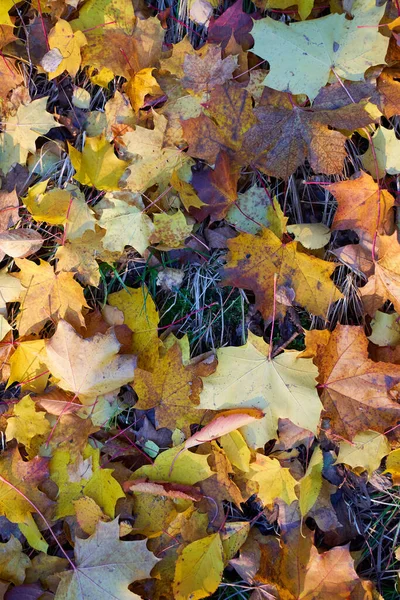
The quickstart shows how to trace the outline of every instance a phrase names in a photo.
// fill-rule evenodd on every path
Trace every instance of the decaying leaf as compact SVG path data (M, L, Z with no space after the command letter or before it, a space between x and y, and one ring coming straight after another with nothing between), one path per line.
M361 236L367 236L367 240L372 240L376 232L380 233L391 232L393 221L392 208L394 204L394 197L386 190L380 190L373 178L362 171L357 178L332 184L328 188L338 202L338 208L332 226L332 230L342 230L351 229L355 231Z
M275 302L278 316L286 313L286 307L282 306L274 297L274 278L276 274L276 289L286 287L294 289L294 300L296 304L304 307L313 314L325 317L331 304L340 298L341 294L334 284L331 278L335 265L304 252L298 242L282 243L276 235L270 229L264 229L256 236L244 233L227 242L229 252L226 265L223 270L223 284L232 285L252 290L256 297L256 307L262 314L266 320L271 320Z
M137 408L141 410L155 408L157 427L178 428L188 432L190 423L197 422L201 419L201 413L198 409L199 401L199 394L202 387L201 379L196 374L195 368L183 365L182 360L182 354L179 344L174 344L159 361L154 373L149 372L142 369L136 369L133 381L133 386L138 396Z
M322 402L326 415L330 418L331 432L351 442L356 434L371 429L382 432L396 424L400 414L400 406L390 398L389 392L400 380L400 371L397 365L369 360L367 349L368 341L361 327L344 326L338 325L325 343L318 347L315 360L318 367Z

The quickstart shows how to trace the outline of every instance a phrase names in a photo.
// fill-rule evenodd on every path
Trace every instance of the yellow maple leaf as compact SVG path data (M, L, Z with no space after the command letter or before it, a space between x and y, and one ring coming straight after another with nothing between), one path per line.
M318 372L311 359L302 358L297 351L286 351L273 359L269 359L269 346L262 339L249 332L248 342L244 346L220 348L217 352L218 366L215 373L203 379L203 391L201 392L199 408L215 410L251 407L262 409L266 416L240 429L248 444L254 448L260 448L271 439L276 438L279 418L289 418L293 423L316 433L322 408L316 388L316 379Z
M277 459L271 458L257 453L255 462L250 464L250 471L245 474L245 478L258 484L258 496L265 505L271 507L276 499L279 498L289 505L297 499L295 489L297 482L290 473L289 468L283 468Z
M0 576L3 581L11 582L17 585L21 585L24 581L26 576L25 572L31 563L30 559L24 554L22 545L18 539L11 535L10 539L5 543L0 543Z
M0 482L0 514L6 516L11 522L25 525L33 535L40 539L40 533L32 518L32 513L38 509L47 516L54 504L45 494L38 489L39 485L45 481L48 476L48 460L39 456L27 461L23 461L17 447L0 455L0 475L4 478ZM4 480L10 483L15 489L11 488Z
M374 471L379 468L382 458L390 453L390 445L388 440L385 435L372 430L366 430L355 435L351 442L344 440L339 443L339 453L336 464L344 463L354 469L358 474L366 471L370 477Z
M153 370L159 358L159 345L158 330L159 318L156 306L146 286L135 289L128 287L118 292L113 293L108 296L108 304L121 310L124 316L124 323L130 328L133 333L131 350L138 358L138 367L149 371Z
M29 340L20 342L9 361L10 369L10 373L8 385L14 382L19 382L23 391L27 390L39 393L45 389L49 375L48 370L44 362L45 354L45 347L44 340Z
M56 68L52 69L51 61L48 69L46 65L46 54L42 61L42 65L48 73L49 80L51 80L66 71L73 77L77 74L81 63L81 48L87 44L86 36L79 30L74 33L70 25L67 21L60 19L49 33L48 38L48 42L50 50L48 55L54 50L58 50L60 59Z
M35 141L38 137L45 134L52 128L61 126L46 109L48 97L44 97L33 101L26 105L21 103L17 110L16 114L9 117L4 127L4 132L0 134L0 167L4 173L8 172L12 165L16 163L25 163L29 152L35 153L36 149Z
M3 0L0 4L0 24L3 25L14 26L14 23L12 22L8 13L15 5L16 4L15 0Z
M335 264L320 259L303 251L301 245L295 241L284 243L269 229L263 229L260 234L255 236L247 233L243 233L227 242L229 253L227 259L227 264L223 271L223 285L230 285L253 290L256 297L255 307L259 309L265 319L271 319L274 305L274 285L270 284L276 275L277 290L282 289L283 296L288 288L294 291L294 302L304 307L313 314L325 317L332 303L343 297L330 277L335 269ZM282 316L287 311L287 305L276 302L277 315Z
M67 189L54 188L46 192L47 185L49 180L45 180L40 182L29 188L26 196L23 201L33 218L38 222L42 221L56 225L62 225L66 227L66 237L71 240L81 237L86 231L95 229L95 218L93 212L86 203L84 196L75 186L71 186Z
M80 152L69 144L69 154L71 162L76 171L74 178L79 182L85 185L93 186L100 190L113 191L119 189L118 183L128 165L125 161L118 159L114 152L114 146L107 141L104 136L86 138L84 149Z
M29 395L22 398L13 408L13 416L8 418L6 432L7 440L16 439L18 443L23 444L30 455L30 450L39 450L35 442L35 438L48 434L51 428L44 411L36 411L36 407L35 403Z
M129 98L133 109L136 113L143 106L146 95L159 96L164 94L157 81L152 74L154 68L145 68L133 75L126 85L125 91Z
M46 341L46 364L52 374L58 381L58 386L62 389L75 393L83 403L90 403L98 396L114 391L133 380L136 363L136 357L129 355L118 355L120 345L113 330L109 329L105 335L99 333L88 339L83 339L67 321L61 320L53 337Z
M191 233L194 226L188 222L184 214L179 210L173 214L160 213L154 215L154 219L155 231L151 238L152 243L158 242L163 249L178 248L183 247L184 242Z
M101 520L104 521L108 521L109 519L93 499L87 496L83 496L77 500L73 501L76 517L79 525L83 531L89 535L92 535L95 531L97 523Z
M73 278L73 273L55 273L50 264L42 260L38 264L26 259L15 259L16 264L20 269L20 273L12 273L13 277L19 279L23 287L20 297L20 311L17 317L17 327L21 336L39 332L43 325L49 320L57 320L62 317L68 319L77 327L84 326L84 321L82 313L82 308L87 306L81 286Z
M154 124L154 129L150 130L143 127L137 126L135 130L127 133L123 136L123 140L126 145L128 152L135 156L132 162L129 166L130 174L127 180L127 187L134 192L142 192L157 183L159 190L163 190L168 184L173 172L181 167L186 163L191 161L187 154L183 152L175 146L170 146L164 147L164 138L167 127L167 119L163 116L153 112Z
M75 514L74 502L80 498L86 496L92 499L104 512L109 518L114 518L115 506L118 499L125 497L120 485L112 475L114 469L104 469L100 467L100 450L92 448L88 443L81 456L72 457L68 450L56 449L53 454L50 463L50 472L51 478L57 485L59 489L56 519Z
M103 240L105 232L99 228L94 231L86 230L82 237L72 239L63 245L58 247L55 256L58 260L57 267L58 271L62 271L76 273L76 279L84 285L90 285L98 287L100 279L100 273L98 261L110 263L116 262L120 255L104 249L103 244Z

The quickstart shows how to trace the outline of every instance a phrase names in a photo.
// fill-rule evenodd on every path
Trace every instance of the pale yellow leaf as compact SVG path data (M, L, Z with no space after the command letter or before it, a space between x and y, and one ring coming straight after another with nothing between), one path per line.
M336 464L344 463L359 472L367 471L370 477L374 471L379 468L382 458L390 453L390 445L385 435L369 430L364 432L359 433L353 438L352 442L346 441L339 442L339 453Z
M260 338L249 332L248 342L243 346L222 348L217 351L218 365L216 372L203 380L203 390L201 394L199 408L214 410L251 407L262 409L266 417L245 427L241 431L249 446L255 448L263 447L266 442L277 437L278 418L288 418L296 425L316 433L322 407L316 388L316 378L318 372L311 359L302 359L297 351L286 351L269 361L269 346Z
M91 338L83 339L67 321L61 320L53 337L46 341L46 364L51 373L58 381L58 386L77 395L82 402L88 403L97 396L117 390L123 385L133 380L136 358L131 355L119 355L120 344L111 328L106 334L97 334Z

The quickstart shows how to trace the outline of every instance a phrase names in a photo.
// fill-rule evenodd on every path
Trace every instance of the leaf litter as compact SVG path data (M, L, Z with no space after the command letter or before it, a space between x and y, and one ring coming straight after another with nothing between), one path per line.
M400 11L397 1L255 0L220 3L203 0L156 6L142 0L6 0L0 5L0 261L1 446L0 461L0 595L8 600L28 597L61 600L248 598L292 600L391 600L398 597L400 482L400 259L398 229L400 74Z

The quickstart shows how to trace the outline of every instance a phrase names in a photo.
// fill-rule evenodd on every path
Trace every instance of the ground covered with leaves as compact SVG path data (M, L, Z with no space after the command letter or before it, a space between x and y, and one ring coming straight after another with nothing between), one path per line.
M6 600L196 600L202 598L268 600L393 600L399 597L400 523L400 249L398 238L398 196L400 188L400 6L398 0L264 0L156 2L145 0L1 0L0 5L0 369L0 596Z

